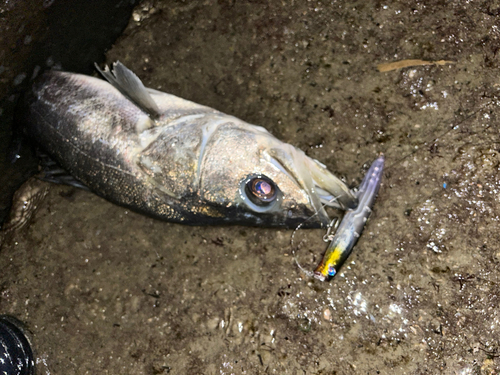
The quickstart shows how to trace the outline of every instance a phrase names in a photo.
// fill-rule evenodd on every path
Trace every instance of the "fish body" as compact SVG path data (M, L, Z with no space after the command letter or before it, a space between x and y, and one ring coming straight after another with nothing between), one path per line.
M357 195L359 202L358 206L354 209L347 210L334 236L329 245L321 262L316 269L314 273L314 277L322 281L328 280L335 276L352 251L358 239L361 235L365 225L372 211L373 206L380 187L385 159L384 156L379 156L372 164L369 169L359 187Z
M308 219L303 227L321 227L330 222L323 204L343 209L357 206L357 199L347 186L317 161L308 157L300 150L277 139L262 127L253 125L214 109L145 87L137 76L120 63L115 63L113 72L107 68L101 72L109 82L85 75L55 71L47 71L24 97L18 117L26 134L33 139L53 158L74 177L96 193L113 202L151 216L170 221L194 225L233 224L294 227Z

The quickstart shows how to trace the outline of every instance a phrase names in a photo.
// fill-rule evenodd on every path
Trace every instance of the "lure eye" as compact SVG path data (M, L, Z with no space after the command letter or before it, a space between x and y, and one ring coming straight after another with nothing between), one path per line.
M334 277L336 273L336 271L334 267L335 266L329 266L328 271L328 273L330 277Z
M253 178L246 183L247 194L252 201L257 204L262 205L268 204L272 202L276 199L277 193L277 189L273 181L263 176Z

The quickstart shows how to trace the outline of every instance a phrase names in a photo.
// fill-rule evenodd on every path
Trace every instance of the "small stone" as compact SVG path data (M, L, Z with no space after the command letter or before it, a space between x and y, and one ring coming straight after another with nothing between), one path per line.
M331 309L327 308L323 311L323 319L327 321L331 321L332 317Z

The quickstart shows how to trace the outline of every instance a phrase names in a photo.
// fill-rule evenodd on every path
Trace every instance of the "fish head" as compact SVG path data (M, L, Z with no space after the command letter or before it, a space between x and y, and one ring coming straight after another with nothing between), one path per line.
M304 152L288 144L278 140L263 128L245 123L235 118L219 126L210 136L204 148L201 169L199 195L203 203L212 207L218 207L228 222L255 226L320 227L330 224L330 220L324 208L325 204L345 209L356 205L356 199L344 183L339 180L320 163L306 156Z

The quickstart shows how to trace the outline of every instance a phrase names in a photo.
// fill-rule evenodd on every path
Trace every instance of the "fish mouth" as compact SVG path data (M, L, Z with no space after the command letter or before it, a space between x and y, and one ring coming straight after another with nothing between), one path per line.
M358 202L356 197L344 182L330 172L328 170L325 165L314 159L307 158L305 161L311 174L315 193L319 197L321 204L343 210L352 209L357 207Z
M314 210L315 214L324 226L329 225L331 221L325 209L326 205L327 206L343 210L354 208L359 204L357 198L344 182L334 175L322 164L316 160L310 158L302 151L297 149L291 145L285 144L284 147L271 149L272 158L276 160L299 187L303 189L309 197L310 203Z

